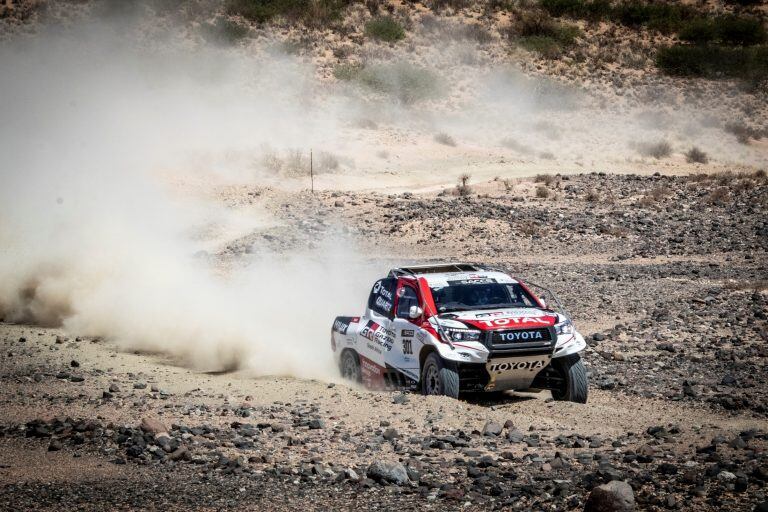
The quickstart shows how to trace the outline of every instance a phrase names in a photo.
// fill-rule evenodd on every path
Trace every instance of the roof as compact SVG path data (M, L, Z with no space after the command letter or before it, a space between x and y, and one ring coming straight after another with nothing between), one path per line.
M507 274L497 270L486 268L480 265L461 263L445 263L433 265L413 266L392 269L389 276L398 277L405 275L411 275L417 277L423 277L427 282L430 287L442 287L464 281L468 284L472 282L481 282L485 280L491 280L502 283L516 283L517 281L512 278Z

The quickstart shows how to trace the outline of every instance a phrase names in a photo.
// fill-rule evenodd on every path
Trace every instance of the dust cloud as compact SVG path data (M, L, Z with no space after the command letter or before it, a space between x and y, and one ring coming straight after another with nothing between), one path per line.
M192 176L203 189L229 183L266 183L271 178L258 166L239 168L241 149L268 144L302 148L335 130L335 117L311 115L315 108L304 87L311 74L297 64L273 55L265 61L214 48L185 49L181 41L165 41L143 48L111 35L107 26L90 26L73 32L44 34L0 48L0 73L0 112L4 121L0 140L0 315L6 320L63 326L69 332L111 338L123 349L164 353L191 367L204 370L244 368L259 374L280 374L324 378L334 375L330 353L330 328L334 315L359 313L374 271L355 254L353 241L333 236L315 250L284 255L259 249L257 258L222 273L212 258L199 258L200 251L226 243L219 233L235 238L260 226L280 223L261 208L227 209L201 194L180 193L173 180ZM208 225L217 225L216 235L201 237L197 234Z

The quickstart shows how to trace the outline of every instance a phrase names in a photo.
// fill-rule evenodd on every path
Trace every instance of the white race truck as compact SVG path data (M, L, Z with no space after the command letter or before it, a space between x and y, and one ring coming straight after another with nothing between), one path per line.
M364 314L358 317L341 316L336 318L332 327L331 346L343 377L359 382L372 389L419 389L422 393L458 397L460 392L549 389L554 399L586 403L588 389L586 371L578 353L587 346L554 294L549 290L515 279L504 272L470 264L441 264L396 268L373 285ZM532 292L531 288L542 289L554 303L554 309Z

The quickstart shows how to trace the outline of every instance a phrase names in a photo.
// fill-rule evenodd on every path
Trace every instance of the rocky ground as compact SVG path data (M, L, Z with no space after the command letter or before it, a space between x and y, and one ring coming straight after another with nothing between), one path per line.
M700 176L621 176L594 173L469 184L468 188L388 194L353 192L292 193L242 186L214 191L225 205L259 204L281 213L283 223L234 240L215 257L233 266L259 256L253 247L287 250L317 245L330 235L355 237L360 250L386 267L405 261L472 260L496 266L555 290L590 343L584 354L590 377L590 399L586 405L553 402L546 393L469 396L460 401L402 393L371 392L347 385L290 378L192 372L159 355L119 352L111 342L36 326L0 324L2 355L0 374L0 509L144 509L391 509L629 510L631 501L642 510L766 510L768 506L766 339L766 182L765 174Z

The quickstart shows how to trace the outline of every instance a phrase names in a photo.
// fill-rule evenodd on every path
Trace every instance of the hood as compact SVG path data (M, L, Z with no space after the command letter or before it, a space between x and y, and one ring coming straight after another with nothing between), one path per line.
M485 310L461 311L440 315L441 326L451 327L455 321L483 331L505 329L525 329L549 327L559 322L559 314L537 308L517 308L513 309Z

